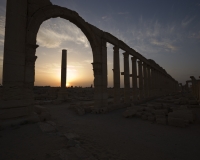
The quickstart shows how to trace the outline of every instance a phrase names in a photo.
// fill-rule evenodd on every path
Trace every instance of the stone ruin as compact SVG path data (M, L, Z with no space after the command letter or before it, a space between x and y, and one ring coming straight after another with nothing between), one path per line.
M0 95L2 95L0 99L0 120L4 121L8 119L13 119L21 117L28 117L33 116L35 101L48 100L54 100L54 103L59 103L64 100L74 99L73 92L78 92L79 96L79 100L92 100L91 104L95 113L104 112L133 104L139 104L143 102L167 95L174 94L180 91L179 83L173 78L160 66L154 61L150 59L147 59L130 47L125 43L109 33L105 32L90 24L80 17L78 13L69 9L52 4L49 0L21 0L19 1L7 0L5 36L4 47L3 74L3 88L0 88ZM37 58L35 55L37 47L36 37L40 26L46 19L59 17L68 20L80 28L87 38L91 47L93 55L93 65L94 81L93 88L90 90L76 90L65 88L64 82L66 82L66 75L62 75L61 88L34 88L35 74L35 62ZM107 87L107 49L106 45L107 41L113 45L113 71L114 87L111 89ZM120 73L120 68L119 49L124 50L123 56L124 58L124 71ZM120 74L124 76L124 89L120 88ZM130 57L132 62L132 74L129 70L129 61ZM66 50L63 50L63 56L66 60ZM133 87L130 89L130 80L132 80ZM88 96L84 96L86 91L89 91ZM65 63L62 68L66 71Z

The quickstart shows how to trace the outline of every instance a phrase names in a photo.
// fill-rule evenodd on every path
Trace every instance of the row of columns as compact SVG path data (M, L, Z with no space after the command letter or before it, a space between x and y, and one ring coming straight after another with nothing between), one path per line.
M129 58L130 54L127 52L123 52L124 62L124 72L121 73L124 77L124 102L128 104L131 102L131 96L133 101L143 99L150 98L167 94L173 92L178 91L177 82L168 75L161 72L148 65L135 57L131 57L132 67L132 74L130 74L129 65ZM102 41L102 49L101 47L102 55L101 57L102 59L101 67L100 68L100 63L92 63L95 77L94 85L95 87L95 97L94 95L96 107L102 107L102 104L105 105L107 104L107 65L107 49L105 41ZM113 48L113 59L114 63L113 64L114 94L114 103L119 105L121 97L120 80L120 65L119 51L119 47L115 46ZM61 79L61 89L64 89L66 86L66 68L67 50L62 50ZM103 78L100 84L98 78L102 73L104 78ZM130 76L132 79L132 90L130 87ZM101 71L99 69L102 67Z
M192 84L191 89L192 93L197 100L200 101L200 79L197 79L193 76L189 77L191 78L191 81L190 81Z
M160 96L171 93L177 91L178 91L178 82L173 79L172 77L165 73L163 73L148 65L140 60L136 57L131 57L132 65L132 74L130 74L129 65L129 55L131 55L127 52L123 52L124 62L124 72L121 72L121 73L124 77L124 102L126 103L130 103L131 99L132 96L132 100L143 99L153 97ZM120 103L120 93L121 93L120 89L120 68L119 51L119 47L115 46L113 48L113 60L114 60L113 64L114 70L113 68L114 88L114 103L116 104ZM130 77L132 77L132 90L130 87Z

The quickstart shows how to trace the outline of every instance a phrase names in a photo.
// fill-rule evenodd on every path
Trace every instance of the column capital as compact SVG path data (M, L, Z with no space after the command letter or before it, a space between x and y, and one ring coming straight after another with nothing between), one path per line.
M119 46L116 46L116 44L113 48L114 52L119 52Z
M146 67L147 67L147 65L144 61L143 63L143 66Z
M135 57L131 57L131 60L136 62L137 58Z
M138 62L138 65L142 65L142 61L140 60L136 62Z
M101 46L102 46L107 48L106 43L108 42L104 39L101 39Z
M129 53L127 52L125 52L123 53L124 57L128 57L129 55Z

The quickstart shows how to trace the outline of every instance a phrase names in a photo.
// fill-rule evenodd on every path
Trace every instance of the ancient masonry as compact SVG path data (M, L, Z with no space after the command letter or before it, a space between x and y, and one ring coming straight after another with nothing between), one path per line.
M95 108L100 108L108 106L107 73L107 52L106 43L108 42L114 45L113 52L114 94L114 104L120 104L120 77L119 54L119 49L124 50L124 72L120 73L124 76L124 102L130 104L130 97L137 98L138 93L137 86L139 86L139 97L140 99L159 96L178 91L179 87L178 82L174 79L161 67L152 60L144 57L126 44L109 33L105 32L86 22L76 12L60 6L54 5L48 0L7 0L6 21L5 33L4 50L3 75L3 96L0 102L0 120L32 115L34 100L33 91L35 71L35 62L37 58L35 55L37 47L36 40L37 33L41 24L48 19L58 17L68 20L81 29L89 41L92 49L93 56L94 86L95 90L94 97L94 104ZM130 57L132 61L132 73L129 72L129 61ZM133 86L130 90L130 77L132 77L132 82ZM62 85L64 87L64 81Z
M61 88L66 88L66 77L67 69L66 71L67 63L67 50L62 50L62 54L61 67Z

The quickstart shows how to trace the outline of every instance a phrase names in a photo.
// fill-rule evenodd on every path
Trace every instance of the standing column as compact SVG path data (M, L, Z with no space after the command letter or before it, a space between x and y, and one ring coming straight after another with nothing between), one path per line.
M148 93L148 97L151 97L150 91L151 87L151 79L150 70L150 66L147 66L147 72L148 78L147 79L148 83L147 81L148 85L147 89Z
M152 68L151 71L152 87L152 96L154 96L155 98L156 94L156 82L155 73L155 69Z
M139 73L138 71L139 83L139 93L140 99L143 99L143 79L142 66L142 61L138 61L138 69Z
M107 100L108 96L107 91L107 52L106 41L103 39L98 39L99 45L94 48L93 49L93 61L92 66L93 64L94 80L94 108L98 108L96 109L107 107Z
M130 80L129 65L129 53L125 52L123 53L124 57L124 102L126 103L130 103Z
M147 88L148 88L147 79L147 67L146 63L143 63L143 67L144 81L144 95L146 99L148 97L148 93Z
M113 65L114 68L113 71L114 87L114 104L119 104L120 102L120 69L119 54L119 48L118 46L114 46L113 48L114 52L113 57L114 62Z
M137 90L137 70L136 57L133 57L131 58L132 62L132 81L133 95L133 100L137 100L138 93Z
M66 88L66 75L67 69L66 71L67 61L67 50L63 49L62 52L61 67L61 87L62 89Z

